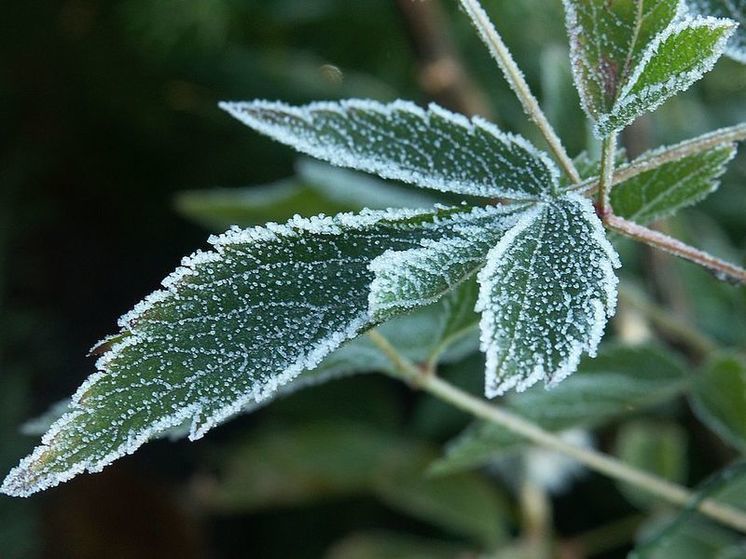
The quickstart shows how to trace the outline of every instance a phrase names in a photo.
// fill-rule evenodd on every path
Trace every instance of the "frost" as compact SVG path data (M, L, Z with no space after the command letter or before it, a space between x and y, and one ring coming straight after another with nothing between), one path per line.
M149 296L119 320L123 333L102 343L106 351L97 362L98 370L74 394L69 412L53 424L38 447L9 474L1 488L4 493L24 496L55 485L85 471L94 472L166 431L187 422L193 440L227 418L269 399L301 372L316 367L331 351L372 324L367 301L373 276L369 263L388 251L405 251L422 246L423 239L436 240L473 221L483 224L496 210L461 208L426 210L365 211L357 215L343 214L334 217L296 218L284 225L275 224L243 230L235 229L211 239L213 251L199 252L183 260L181 267L163 281L164 288Z
M486 396L493 397L514 388L520 391L543 379L548 386L553 386L575 371L583 353L594 355L607 319L615 310L617 281L613 268L619 266L618 256L605 238L602 226L588 200L575 195L569 195L562 199L538 205L526 212L514 227L506 233L489 254L487 264L479 273L480 293L476 309L481 312L481 346L486 355Z
M469 220L462 223L454 223L447 235L438 240L424 239L420 246L406 251L389 250L372 261L371 268L375 276L370 288L369 305L371 316L382 321L390 314L429 304L439 299L447 292L480 269L484 264L487 253L525 210L526 206L488 207L472 213Z
M594 130L597 136L603 137L621 129L641 114L654 109L673 95L688 88L713 66L722 53L728 39L733 31L734 21L712 18L690 17L680 0L657 0L608 3L604 0L564 0L568 33L570 39L573 73L583 106L589 117L595 121Z
M494 125L478 117L471 120L432 104L425 110L410 102L401 101L385 104L367 100L347 100L339 102L319 102L300 107L267 101L220 103L222 108L250 127L301 152L336 165L377 174L386 179L392 179L440 191L486 197L497 197L521 200L548 199L557 189L559 172L552 161L523 138L502 132Z
M746 64L746 0L688 0L688 3L694 13L731 19L739 23L739 27L735 32L728 43L725 50L725 54L738 62Z

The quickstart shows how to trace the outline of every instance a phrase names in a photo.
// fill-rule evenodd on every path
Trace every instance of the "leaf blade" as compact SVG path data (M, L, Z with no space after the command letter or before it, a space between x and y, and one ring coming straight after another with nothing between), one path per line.
M728 163L736 156L737 144L724 144L701 153L688 156L676 161L665 163L658 168L641 174L617 185L611 190L611 202L616 214L627 219L643 224L669 217L681 209L696 204L718 188L720 177L725 173ZM651 151L650 157L656 153Z
M288 224L233 231L212 239L213 252L197 252L163 282L165 288L150 295L119 321L124 335L97 361L98 371L77 390L72 409L45 434L39 447L8 475L1 490L13 495L26 495L67 480L84 471L97 471L169 428L191 420L190 439L195 439L220 422L241 411L246 406L261 403L304 370L312 368L341 343L374 323L368 311L368 290L374 276L368 264L388 248L407 249L418 246L422 238L438 238L467 221L490 221L505 211L490 208L385 211L291 220Z
M520 220L489 253L487 265L479 272L480 294L476 310L482 312L481 329L482 350L487 354L485 391L488 397L494 397L514 387L521 391L543 378L549 387L557 384L576 369L583 353L594 355L607 319L615 310L617 280L613 270L620 265L618 257L606 238L601 224L588 200L574 194L560 200L528 210Z
M471 120L431 104L426 111L411 103L402 101L386 104L365 100L347 100L342 102L319 102L300 107L293 107L282 103L263 101L240 103L221 103L220 107L248 126L301 152L336 165L377 174L386 179L392 179L436 190L483 197L501 197L519 200L531 200L548 197L556 191L559 172L549 158L522 138L502 132L489 122L477 117Z

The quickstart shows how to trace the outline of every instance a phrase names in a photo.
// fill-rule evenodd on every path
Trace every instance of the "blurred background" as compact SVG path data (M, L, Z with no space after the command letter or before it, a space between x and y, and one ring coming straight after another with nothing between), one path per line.
M235 210L220 201L255 185L299 183L295 153L252 132L217 109L217 100L279 99L294 103L349 97L435 101L456 111L481 114L543 145L463 15L450 0L41 0L8 4L0 21L0 469L5 474L38 440L20 433L18 426L69 395L94 368L86 350L115 328L115 319L153 289L188 254L203 246L208 234L232 223L246 224L324 209L289 198L286 206ZM504 548L509 558L512 537L526 532L515 488L489 467L426 483L416 475L469 420L384 377L367 375L309 389L219 428L198 443L157 441L95 476L87 475L26 501L0 496L0 558L260 557L288 558L476 557L479 550ZM570 77L560 0L485 0L485 4L571 153L595 152ZM627 274L651 296L722 343L742 346L746 337L746 298L743 289L721 286L700 270L626 245ZM551 497L555 534L569 557L623 557L640 522L639 508L608 480L588 473ZM630 154L746 119L746 68L724 58L704 80L631 128L623 140ZM746 248L746 158L740 156L731 166L718 193L667 225L670 231L740 262ZM678 453L687 464L679 480L692 485L731 459L734 453L694 424L689 411L674 403L657 412L680 440L685 429L691 441ZM480 391L482 364L475 357L457 367L466 384ZM597 432L597 444L607 450L620 427L614 423ZM594 531L606 525L611 535L593 540Z

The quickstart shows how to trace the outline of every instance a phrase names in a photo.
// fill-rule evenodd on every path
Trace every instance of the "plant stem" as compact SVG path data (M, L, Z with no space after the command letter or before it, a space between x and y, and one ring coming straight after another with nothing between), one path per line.
M367 332L371 339L395 366L398 378L414 385L457 408L509 430L541 446L561 453L580 462L595 471L636 486L673 504L684 507L692 503L696 496L684 487L637 469L600 452L571 444L531 422L503 408L488 403L464 391L433 374L426 374L408 359L400 354L392 344L375 329ZM746 533L746 513L709 499L703 499L696 507L703 514L733 528Z
M603 218L612 213L609 195L613 178L616 152L616 134L612 134L604 139L602 145L601 164L599 184L598 203L598 209L599 215Z
M628 237L665 251L692 262L711 270L718 279L731 281L738 284L746 284L746 270L738 266L722 260L662 233L645 227L612 214L605 215L604 221L608 228Z
M530 90L523 74L515 62L510 52L478 0L459 0L461 5L471 19L479 34L503 73L506 79L518 97L527 115L537 126L547 142L550 149L572 183L577 184L581 182L580 176L572 160L569 156L561 141L541 109L539 103Z

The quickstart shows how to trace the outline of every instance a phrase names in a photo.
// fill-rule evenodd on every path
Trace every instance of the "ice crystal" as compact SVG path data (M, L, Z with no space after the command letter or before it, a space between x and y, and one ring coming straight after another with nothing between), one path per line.
M705 15L728 18L738 22L739 27L735 32L728 43L725 50L725 54L736 61L746 64L746 0L688 0L688 4L694 12Z
M425 110L410 102L401 101L385 104L367 100L348 100L339 102L319 102L300 107L294 107L278 102L264 101L221 103L221 107L252 128L301 152L336 165L373 173L387 179L394 179L426 188L475 196L530 200L549 198L557 190L558 171L552 161L523 138L502 132L494 125L478 117L471 120L432 104Z
M603 228L588 200L573 194L559 200L539 204L524 214L489 253L487 265L479 272L480 294L477 310L481 312L481 346L486 355L486 394L490 397L501 394L512 388L520 391L543 379L548 386L555 385L576 370L582 353L594 355L608 317L615 310L617 281L613 268L619 266L618 256L605 237Z

